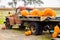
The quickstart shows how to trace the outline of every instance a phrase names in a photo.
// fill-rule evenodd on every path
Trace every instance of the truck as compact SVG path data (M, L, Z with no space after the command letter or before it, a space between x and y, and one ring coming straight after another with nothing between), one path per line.
M24 29L27 28L32 31L32 34L34 34L34 35L41 35L43 33L43 31L46 31L49 30L49 33L53 33L54 28L56 25L59 25L60 22L60 17L57 17L54 19L50 17L47 17L44 21L41 21L41 17L37 17L37 16L22 16L20 15L20 11L25 9L29 11L35 8L28 8L28 7L23 7L21 8L21 7L17 8L17 14L14 14L18 16L14 16L20 20L18 22L19 22L19 27L20 29ZM6 18L6 23L5 24L6 24L6 28L12 28L12 25L10 25L10 21L8 17ZM14 22L12 24L14 24L14 22L17 24L14 18ZM42 9L45 9L45 8L42 8ZM23 9L23 8L25 8ZM39 8L38 9L39 9ZM54 8L53 9L54 9ZM8 20L8 21L7 21ZM20 22L19 22L20 21Z

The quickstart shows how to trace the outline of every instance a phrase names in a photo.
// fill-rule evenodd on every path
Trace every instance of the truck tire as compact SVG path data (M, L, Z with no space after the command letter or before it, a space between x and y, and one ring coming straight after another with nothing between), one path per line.
M7 21L6 23L5 26L6 24L6 29L12 29L12 26L14 25L10 25Z
M30 29L32 32L32 34L37 35L41 35L43 31L42 28L41 24L40 26L39 23L33 22L30 24Z
M12 26L14 25L10 25L9 29L12 29Z
M10 25L9 18L6 17L6 22L5 23L6 29L12 29L12 25Z

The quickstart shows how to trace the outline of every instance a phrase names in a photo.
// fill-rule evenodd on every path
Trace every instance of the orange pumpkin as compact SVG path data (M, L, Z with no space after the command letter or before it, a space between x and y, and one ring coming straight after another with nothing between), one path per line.
M2 25L2 30L5 30L6 29L5 25Z
M53 10L49 8L45 9L43 12L43 16L56 16L56 12Z
M39 10L37 9L33 9L35 10L30 11L30 15L33 16L38 16L38 14Z
M33 33L30 31L28 31L28 34L31 35Z
M53 11L52 16L56 17L56 13L57 12Z
M27 36L31 35L27 32L25 32L25 35Z
M60 28L59 30L59 35L60 33Z
M54 32L60 33L59 32L59 28L57 24L54 28Z
M42 16L43 12L41 11L39 11L38 14L38 16Z
M30 31L25 32L25 35L28 36L32 34L33 33L29 30Z
M29 14L27 10L23 10L22 12L21 10L21 15L24 16L28 16L28 14Z
M55 31L52 35L53 38L56 38L58 35L57 31L56 33Z

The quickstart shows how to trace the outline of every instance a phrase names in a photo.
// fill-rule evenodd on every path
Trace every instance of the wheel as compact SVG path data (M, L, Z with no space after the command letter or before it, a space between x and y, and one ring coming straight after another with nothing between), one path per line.
M6 29L12 29L12 25L10 25L9 18L6 17L6 22L5 23Z
M14 26L9 24L9 23L4 24L6 25L6 29L12 29L12 26Z
M42 31L42 26L39 25L39 23L33 22L30 24L30 29L32 32L32 34L39 35L41 35L43 30Z

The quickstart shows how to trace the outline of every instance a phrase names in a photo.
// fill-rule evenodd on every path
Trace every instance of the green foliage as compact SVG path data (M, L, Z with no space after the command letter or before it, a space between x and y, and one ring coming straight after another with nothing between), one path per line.
M4 24L5 19L5 15L7 14L0 13L0 24Z
M0 24L4 24L5 18L1 16L0 17Z

